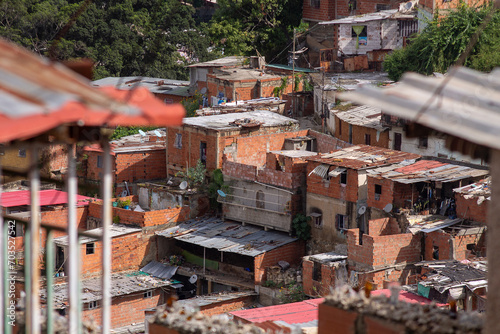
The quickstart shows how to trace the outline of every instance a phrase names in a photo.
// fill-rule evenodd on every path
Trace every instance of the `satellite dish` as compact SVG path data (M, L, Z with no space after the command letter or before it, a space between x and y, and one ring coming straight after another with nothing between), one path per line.
M412 2L408 2L404 5L405 9L410 10L411 10L414 4Z
M140 129L138 130L140 135L143 137L147 136L146 135L146 133L142 130Z
M124 190L123 192L122 190L121 197L125 197L129 195L128 194L127 190Z
M182 181L179 186L179 187L181 190L185 190L188 186L188 185L187 181Z
M200 94L205 94L207 92L207 88L205 87L203 87L200 92L202 93Z
M363 215L366 211L367 207L366 209L366 206L361 206L358 210L358 214L361 215Z
M162 135L158 130L154 130L155 135L158 137L162 137Z
M383 210L384 211L387 213L391 212L393 208L393 205L390 203L386 205Z
M217 193L222 197L226 197L226 195L223 191L219 189L218 191L217 189Z
M194 274L189 278L189 282L192 284L196 283L196 282L198 278L196 274Z

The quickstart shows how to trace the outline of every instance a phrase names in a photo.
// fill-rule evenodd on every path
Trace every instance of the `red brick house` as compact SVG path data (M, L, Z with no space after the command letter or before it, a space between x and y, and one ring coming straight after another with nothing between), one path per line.
M296 120L268 111L253 111L249 112L185 118L181 127L166 129L167 143L166 152L167 160L167 174L172 175L188 167L194 167L199 159L205 165L208 171L212 171L218 168L222 168L223 156L227 155L230 160L240 163L256 165L263 165L266 160L265 153L272 150L278 150L282 148L286 138L295 137L299 126Z
M487 224L487 219L488 207L491 202L491 178L490 177L473 184L454 189L457 212L457 216L472 220L483 224Z
M330 289L336 286L337 279L341 280L345 278L343 283L347 283L347 256L331 252L324 253L307 256L303 258L302 267L303 290L306 295L314 297L330 295Z
M147 132L144 136L138 133L134 135L123 137L117 140L111 142L112 148L112 168L114 175L115 194L118 196L126 191L129 196L134 193L135 187L135 183L139 181L159 179L166 177L165 134L164 130L159 129L154 131ZM92 182L98 182L102 179L103 163L103 152L99 145L83 147L81 164L85 180Z
M396 151L365 145L358 145L306 159L310 162L307 169L307 203L306 214L312 217L312 240L311 245L313 253L329 252L333 250L335 245L345 242L345 230L352 228L360 228L362 232L367 230L366 224L368 220L380 217L385 217L385 213L372 210L367 204L368 194L367 178L370 168L398 163L408 159L419 159L419 155Z

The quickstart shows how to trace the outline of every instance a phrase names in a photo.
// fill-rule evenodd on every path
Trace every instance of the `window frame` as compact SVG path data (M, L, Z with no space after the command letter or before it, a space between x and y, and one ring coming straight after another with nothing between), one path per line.
M147 290L149 291L145 291L143 297L144 295L144 299L151 298L153 297L153 290Z
M346 187L347 183L347 179L348 180L347 176L348 176L347 174L347 170L346 170L341 173L340 172L339 178L339 182L341 185L345 185Z
M316 9L320 9L321 7L321 0L310 0L310 7Z
M176 136L174 142L174 148L181 149L182 149L182 133L176 133Z
M95 254L95 243L93 242L89 243L87 243L86 246L86 255L91 255Z
M378 184L375 184L374 187L374 197L375 201L379 201L382 194L382 185Z
M18 157L25 158L26 158L26 149L19 149L18 152Z
M336 229L340 231L348 229L349 217L348 215L336 214L335 219L335 225Z

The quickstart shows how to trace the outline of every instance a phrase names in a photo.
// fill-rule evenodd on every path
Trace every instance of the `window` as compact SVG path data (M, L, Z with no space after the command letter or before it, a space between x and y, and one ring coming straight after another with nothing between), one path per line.
M375 186L375 200L378 201L380 200L380 197L382 193L382 186L377 184Z
M26 158L26 150L24 149L20 149L18 152L18 156L22 158Z
M349 0L348 5L349 10L352 11L357 9L357 1L355 0Z
M401 151L402 135L401 133L394 133L394 142L393 149L396 150Z
M391 9L390 5L386 4L376 4L376 12L382 11L385 10L389 10Z
M340 184L342 185L346 185L347 183L347 170L343 171L340 175Z
M336 228L337 230L341 230L348 229L348 216L346 215L337 214L336 217Z
M439 247L437 246L433 246L433 251L432 256L434 260L439 260Z
M419 142L418 147L421 148L427 148L428 146L428 137L426 136L421 136L423 137L419 137Z
M103 166L103 161L102 156L98 155L100 156L97 156L97 168L102 168Z
M367 26L359 26L353 25L351 34L352 38L356 38L356 49L358 49L360 45L361 46L366 46L367 44Z
M314 261L313 262L314 265L313 270L313 276L312 278L314 281L321 282L322 277L321 272L322 267L321 263Z
M365 144L367 145L371 145L371 135L369 134L365 134Z
M148 290L150 291L146 291L144 294L144 298L151 298L152 296L152 290Z
M400 37L410 37L418 32L418 20L398 20L398 24L399 34Z
M312 217L312 222L313 222L315 227L321 229L322 227L322 213L320 212L312 212L310 215L311 219Z
M205 142L200 142L200 160L202 164L206 167L206 163L207 157L206 153L207 149L207 143Z
M182 148L182 135L181 133L177 133L175 138L174 147L180 149Z
M87 243L86 246L86 255L94 254L95 250L95 244L93 243Z
M339 124L338 124L339 138L342 134L342 121L339 119L338 118Z
M320 7L320 0L310 0L310 6L313 8L319 9Z
M96 309L99 305L98 301L92 301L88 303L87 304L87 309L91 310L92 309Z

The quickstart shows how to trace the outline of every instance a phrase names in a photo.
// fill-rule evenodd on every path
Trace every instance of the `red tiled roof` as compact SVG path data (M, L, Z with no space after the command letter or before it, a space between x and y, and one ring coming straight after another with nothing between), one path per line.
M13 192L7 192L1 194L1 203L2 207L13 207L26 205L30 205L30 191L15 191ZM67 204L68 200L67 192L60 191L56 190L43 190L39 192L40 200L40 206ZM82 206L86 206L91 199L90 197L82 196L77 194L77 205Z
M155 97L145 88L139 88L127 91L121 91L111 87L94 88L89 81L61 65L40 57L7 41L0 39L0 70L5 73L1 76L0 85L0 142L31 138L61 125L76 124L80 126L151 125L165 126L174 125L181 125L185 111L181 105L167 105Z
M267 321L282 321L289 324L306 323L318 319L318 305L324 301L324 298L319 298L295 303L285 304L259 308L243 310L231 312L231 313L235 318L239 318L253 323L259 323Z
M329 153L323 154L306 159L310 161L314 161L330 165L354 169L358 169L398 163L407 160L418 159L422 157L417 154L399 151L367 145L358 145ZM373 161L369 159L373 157Z

